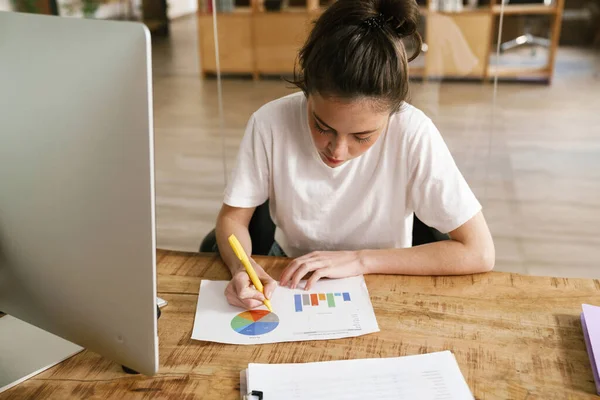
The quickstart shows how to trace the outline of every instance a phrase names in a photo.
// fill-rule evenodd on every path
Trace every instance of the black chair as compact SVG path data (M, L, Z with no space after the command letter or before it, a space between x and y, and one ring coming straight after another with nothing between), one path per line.
M269 206L269 200L256 208L249 224L249 231L252 242L253 254L258 255L268 255L269 252L274 242L275 229L275 225L270 217ZM413 228L413 238L412 245L415 246L450 239L449 235L442 233L437 230L426 225L418 219L415 214ZM216 236L214 228L203 240L198 251L209 253L215 251L216 245Z

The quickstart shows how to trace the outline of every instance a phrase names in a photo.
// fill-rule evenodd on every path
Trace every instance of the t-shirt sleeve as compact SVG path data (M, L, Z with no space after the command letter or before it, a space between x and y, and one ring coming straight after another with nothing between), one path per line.
M434 228L443 233L447 233L459 227L478 213L482 207L458 168L451 154L440 133L431 120L428 117L410 143L409 170L409 205L419 219L427 225Z
M249 208L259 206L267 200L269 195L269 187L270 177L268 149L271 147L267 145L265 138L261 133L255 115L253 115L248 122L245 133L240 146L235 166L230 175L224 198L224 203L232 207Z

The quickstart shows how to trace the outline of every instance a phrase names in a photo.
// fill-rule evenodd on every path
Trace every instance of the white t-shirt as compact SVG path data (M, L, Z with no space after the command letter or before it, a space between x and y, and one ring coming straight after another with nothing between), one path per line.
M450 232L470 219L481 210L481 206L458 169L443 139L431 120L415 107L406 104L390 118L387 129L366 153L335 168L331 168L322 161L313 143L309 128L306 97L301 91L268 103L253 114L249 121L225 195L224 202L233 207L245 208L258 206L269 199L271 217L276 225L275 239L289 257L296 257L318 250L346 250L400 248L410 247L412 243L413 212L426 224L442 232Z

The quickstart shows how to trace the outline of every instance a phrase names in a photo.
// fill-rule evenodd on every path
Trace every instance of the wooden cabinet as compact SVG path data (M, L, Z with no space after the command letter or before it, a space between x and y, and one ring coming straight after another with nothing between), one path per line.
M257 78L262 74L292 74L298 52L309 33L312 21L318 16L318 10L312 10L308 8L293 8L275 12L266 12L261 3L252 3L251 7L240 7L231 12L217 13L217 22L221 72L226 73L235 73L250 74ZM202 71L204 75L216 73L215 48L212 14L200 11L198 15L198 28L200 52Z
M248 14L236 13L227 14L225 13L218 16L217 24L218 30L219 56L221 72L226 73L254 73L255 61L252 36L252 21ZM199 32L200 60L204 73L216 73L215 44L213 26L213 17L210 15L199 15Z
M425 69L425 76L429 78L471 78L482 79L485 75L488 65L487 61L489 56L491 43L488 37L492 24L492 16L486 12L476 12L455 14L435 13L428 13L425 38L428 49L426 54Z
M550 82L554 68L554 62L560 34L561 18L565 0L554 0L553 5L514 5L508 4L503 7L496 3L501 0L491 0L486 4L473 9L466 8L456 12L441 12L432 10L428 2L421 8L424 24L424 53L411 66L411 76L426 79L441 79L445 78L479 80L493 79L496 74L502 79L533 79ZM277 11L266 11L262 0L250 0L248 7L238 7L230 12L217 12L221 69L223 73L251 74L255 79L262 75L277 74L289 75L293 73L297 54L309 33L312 21L326 8L319 5L319 1L308 0L303 7L291 7ZM551 19L550 45L547 66L541 67L490 65L490 57L496 49L495 45L498 17L502 11L506 15L538 15ZM200 0L198 17L199 25L199 40L202 70L204 75L216 72L215 51L212 14L205 12L207 6Z
M298 52L309 34L311 14L305 12L295 13L290 12L288 13L262 13L258 14L252 19L254 40L254 54L256 61L256 69L258 74L287 74L292 73Z

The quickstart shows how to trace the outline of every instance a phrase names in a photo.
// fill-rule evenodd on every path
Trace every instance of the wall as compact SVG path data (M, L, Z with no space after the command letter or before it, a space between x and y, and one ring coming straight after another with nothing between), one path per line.
M12 7L10 0L0 0L0 11L9 11L13 8Z
M128 13L128 6L126 2L113 2L101 5L96 12L95 18L102 19L109 19L113 18L115 19L126 16ZM78 0L58 0L59 8L59 15L66 17L75 17L79 18L83 17L82 13L78 8L74 10L70 10L66 5L73 2L80 3ZM134 16L139 6L140 0L133 0Z
M198 4L197 0L167 0L168 6L168 15L169 19L177 18L186 15L195 13L197 10Z
M168 15L170 19L176 18L190 14L194 14L197 10L197 0L168 0L168 7L169 5ZM122 12L118 4L113 3L101 6L98 11L97 18L105 18L116 17ZM12 9L11 0L0 0L0 11L9 11ZM61 10L61 15L66 16L67 13ZM80 13L76 13L72 16L80 16ZM137 5L139 1L133 2ZM59 0L59 4L64 2Z

